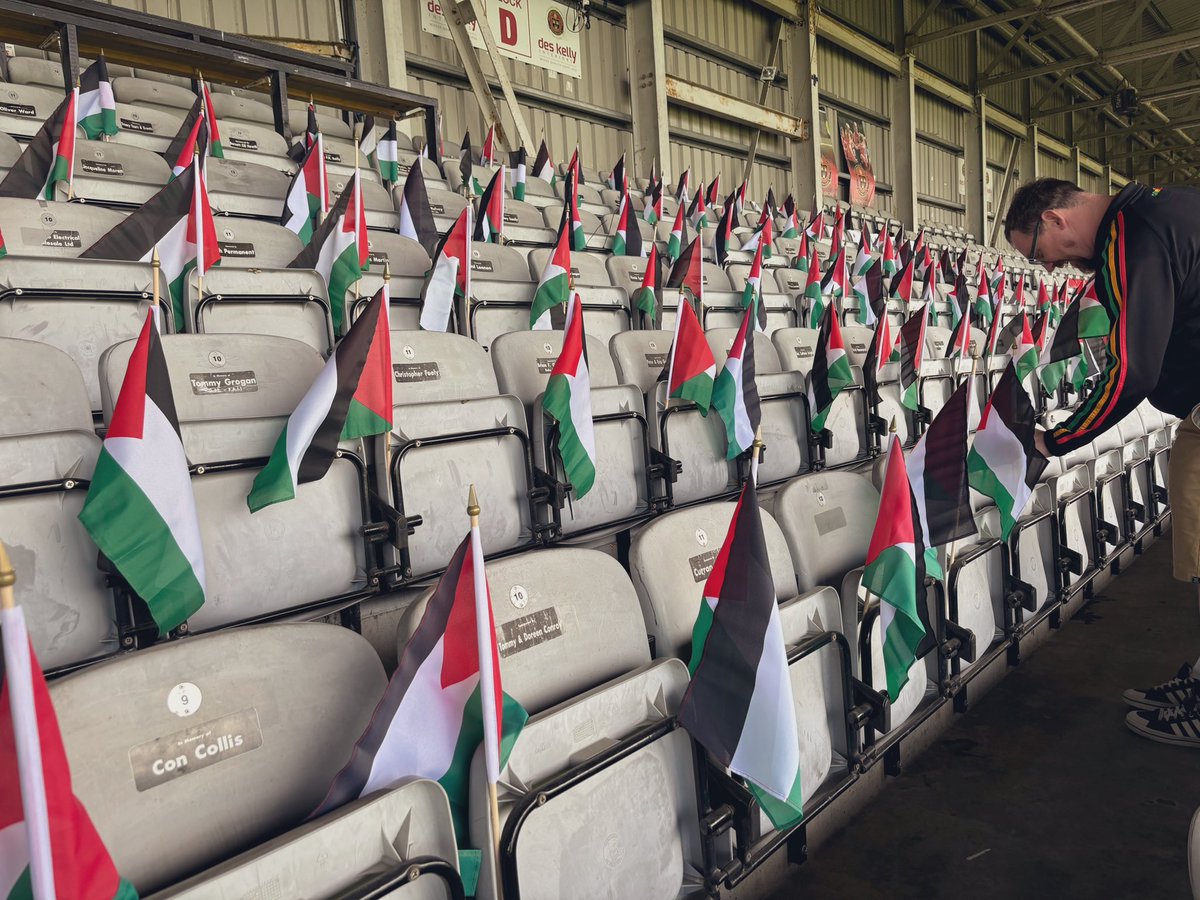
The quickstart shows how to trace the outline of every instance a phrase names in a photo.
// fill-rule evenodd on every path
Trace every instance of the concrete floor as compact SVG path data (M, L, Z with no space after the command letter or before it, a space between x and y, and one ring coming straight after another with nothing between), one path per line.
M1191 816L1200 804L1200 749L1180 748L1140 739L1124 726L1123 688L1152 684L1174 675L1180 663L1200 654L1200 623L1193 589L1170 578L1170 535L1154 545L1034 655L1027 658L965 715L844 829L794 871L772 900L787 898L971 898L1190 898L1185 841Z

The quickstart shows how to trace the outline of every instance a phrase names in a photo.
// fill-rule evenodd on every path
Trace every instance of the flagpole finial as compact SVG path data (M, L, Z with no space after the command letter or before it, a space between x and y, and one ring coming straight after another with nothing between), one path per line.
M478 518L481 512L475 486L472 482L469 489L469 493L467 513L474 523Z
M891 434L896 434L898 429L897 428L897 420L895 416L893 416L890 423L889 432Z
M760 424L756 430L754 439L752 445L752 458L756 461L758 460L765 445L762 439L762 428Z
M16 605L13 598L13 588L16 578L5 544L0 540L0 608L10 609Z
M385 266L383 276L383 280L385 283L390 282L391 275L390 274L390 262L385 262Z

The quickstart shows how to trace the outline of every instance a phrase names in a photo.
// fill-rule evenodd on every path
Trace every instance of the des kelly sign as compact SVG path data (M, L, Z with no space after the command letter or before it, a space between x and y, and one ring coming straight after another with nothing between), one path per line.
M497 47L502 54L512 59L576 78L581 77L580 52L580 35L566 28L570 11L563 5L552 0L476 0L476 8L484 10ZM450 34L439 0L421 0L421 24L424 32L449 39ZM467 26L474 47L482 50L485 45L475 22Z

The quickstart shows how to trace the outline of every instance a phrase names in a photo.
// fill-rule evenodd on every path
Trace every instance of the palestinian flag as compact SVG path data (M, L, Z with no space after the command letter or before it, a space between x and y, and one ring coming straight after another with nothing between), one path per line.
M898 269L896 252L890 232L885 228L882 233L883 246L881 254L883 273L886 276L894 275Z
M376 150L376 161L381 178L387 185L396 184L399 180L398 143L396 120L389 119L388 127L385 137L378 144ZM420 170L420 164L412 166Z
M612 247L612 255L643 257L645 252L642 243L642 237L637 217L632 208L632 204L627 188L623 191L617 221L617 228Z
M1039 314L1045 313L1051 305L1051 299L1044 280L1039 275L1038 282L1038 291L1035 312Z
M1089 280L1079 295L1079 307L1077 329L1079 339L1107 337L1110 331L1110 320L1107 311L1097 298L1095 278ZM1110 275L1107 269L1102 269L1097 277L1108 282Z
M950 300L951 318L951 328L956 327L969 308L968 290L966 284L966 275L960 275L956 281L953 291L946 298Z
M972 333L969 316L963 315L955 327L945 350L945 358L968 360L972 358L971 347Z
M878 259L874 259L864 271L855 276L852 287L852 293L855 299L860 320L863 325L870 327L882 318L886 318L886 300L884 296L882 268Z
M1025 276L1021 274L1013 280L1013 290L1012 303L1019 309L1023 308L1025 303Z
M735 214L739 216L744 212L746 204L746 199L748 187L748 182L743 180L733 195Z
M705 586L692 637L691 680L678 710L678 720L718 764L747 780L755 798L776 828L788 828L802 818L800 743L786 653L755 486L752 479L745 483L734 511L729 530Z
M0 609L0 633L3 639L3 654L0 658L0 778L5 786L0 798L0 896L13 900L52 897L76 900L138 900L133 885L121 878L85 807L73 792L70 769L55 710L41 669L28 636L22 608ZM25 804L38 811L31 820L25 820ZM0 548L0 558L7 566L7 554Z
M753 304L756 308L755 331L766 331L766 312L762 302L762 290L761 286L762 272L763 248L761 244L756 248L751 267L742 293L742 309L749 309Z
M821 268L815 240L811 245L811 251L807 269L807 281L801 298L808 304L809 314L809 328L818 329L826 306L821 287Z
M480 243L500 243L503 232L505 189L505 166L500 166L493 175L479 202L479 215L475 225L473 240Z
M543 180L552 186L556 183L557 179L553 163L549 155L545 140L542 140L533 168L533 175Z
M573 250L584 251L587 247L587 238L583 226L579 208L579 194L577 186L578 166L574 164L567 171L566 195L564 199L564 210L570 218L571 232L571 245Z
M978 321L983 325L988 325L992 320L994 313L993 305L986 273L981 263L979 274L979 278L976 297L973 308Z
M1048 462L1034 447L1035 411L1028 395L1018 380L1014 366L1010 363L994 388L982 415L967 461L970 486L993 500L1000 514L1002 538L1007 541Z
M409 170L405 183L399 211L399 233L403 236L418 242L433 259L439 241L439 237L428 198L423 172L420 165L412 165Z
M675 194L677 205L682 206L687 206L690 188L690 166L680 176Z
M999 308L997 307L987 329L985 340L985 345L980 355L985 358L995 354L999 335L1001 318Z
M205 563L195 502L165 359L154 315L150 310L135 344L79 519L95 543L147 607L163 637L183 623L205 603Z
M900 329L897 349L899 353L900 371L900 382L902 405L915 412L919 407L919 382L925 350L928 307L922 307L914 312Z
M743 251L754 251L762 246L764 259L769 259L773 251L773 223L771 217L764 211L757 228L742 246Z
M819 208L817 196L814 198L808 222L804 233L812 240L820 240L824 237L825 224L824 220L825 216L824 210Z
M858 251L850 269L851 276L861 276L872 263L872 255L870 247L870 233L865 221L860 236Z
M1081 392L1089 375L1094 367L1089 360L1089 351L1086 344L1081 344L1079 354L1069 360L1066 376L1072 391L1077 394Z
M1038 374L1040 382L1048 394L1054 394L1060 386L1067 372L1068 362L1080 354L1082 345L1080 341L1079 326L1083 314L1082 297L1077 301L1072 302L1067 308L1057 328L1053 334L1053 340L1046 346L1047 316L1040 317L1037 335L1041 341L1034 339L1040 350L1038 362Z
M811 370L808 377L808 396L811 419L811 430L818 434L824 429L827 418L838 395L853 382L850 362L845 350L838 318L832 306L827 306L822 318Z
M903 301L906 310L912 300L912 288L914 273L914 264L910 258L893 277L889 287L889 297Z
M201 86L204 102L204 113L207 124L209 137L208 151L210 156L220 159L224 159L222 143L217 118L213 106L211 94L206 81L201 81Z
M754 328L759 300L755 299L745 310L741 323L723 367L712 388L712 408L716 410L725 425L727 440L727 459L735 459L750 450L761 419L761 410L755 379L754 348Z
M375 129L374 115L367 114L361 122L357 151L359 155L368 160L372 167L377 167L375 155L378 147L378 141Z
M665 254L668 260L675 261L680 257L683 247L687 240L686 235L685 212L684 207L681 203L678 207Z
M161 272L168 282L176 331L185 329L185 303L187 277L194 268L200 277L221 259L214 221L203 177L203 167L198 157L190 166L81 254L80 258L150 262L157 246Z
M574 292L567 312L562 349L548 380L542 402L543 411L558 423L557 447L566 479L572 486L576 499L581 499L589 492L595 481L597 457L591 403L591 390L585 339L582 301Z
M999 257L991 278L989 281L989 288L991 293L996 299L996 304L999 305L1003 302L1004 289L1006 285L1006 275L1003 258Z
M512 189L513 199L519 202L524 202L526 194L527 168L527 156L525 147L521 146L518 150L510 154L510 165L513 170L513 180Z
M480 635L496 635L491 600L482 572L482 554L474 553L470 534L460 544L430 597L418 626L401 653L399 663L367 727L310 820L332 811L358 798L386 790L409 778L420 777L437 781L446 791L459 846L465 846L469 825L469 777L473 756L490 728L499 737L496 767L502 769L528 716L518 702L503 692L499 661L494 642L486 643ZM492 691L483 691L480 660L484 654L490 655ZM495 725L486 725L483 696L488 695L487 716ZM492 760L488 758L489 779Z
M305 151L309 150L318 142L320 133L319 125L316 116L315 105L311 100L307 107L307 121L303 147Z
M709 185L705 197L705 203L706 207L712 209L718 204L719 196L720 172L717 176Z
M733 212L731 199L727 202L716 227L713 241L714 253L717 264L721 266L725 265L733 239L732 230L732 220Z
M197 98L165 153L166 160L172 164L172 177L176 177L191 165L193 158L197 155L204 157L208 155L208 136L207 121L202 113L202 100Z
M65 184L69 195L72 189L75 154L76 120L78 89L73 89L46 120L0 184L0 196L48 200L55 200L59 182Z
M117 127L115 101L105 59L102 55L80 75L79 87L78 125L83 129L89 140L98 140L104 135L112 136L117 134Z
M926 271L920 300L925 303L931 303L937 300L936 280L937 281L936 267L930 266Z
M493 122L488 129L485 139L481 148L481 164L486 167L491 168L495 166L498 156L495 146L495 126Z
M290 182L280 223L299 237L303 245L308 246L329 208L326 166L323 151L323 142L319 133L317 139L307 150ZM420 166L413 166L418 171Z
M567 217L564 211L554 250L548 259L534 295L530 312L530 329L547 330L552 328L551 311L556 307L565 307L572 297L571 254Z
M644 322L646 327L653 328L660 318L659 312L661 301L661 269L656 246L652 241L650 248L642 283L632 299L635 307L642 312Z
M939 270L939 276L943 281L951 282L955 279L957 272L955 265L948 248L943 248L939 258L938 268Z
M821 282L821 293L827 300L827 304L840 313L843 308L849 282L844 243L834 256Z
M790 193L785 201L786 219L786 223L780 236L789 239L801 237L803 233L800 228L793 200L789 209L789 203L792 199ZM769 216L770 214L769 210L763 209Z
M475 181L472 174L473 168L473 161L469 130L465 132L460 149L459 165L461 182L461 188L473 197L477 192L474 188Z
M577 144L567 167L567 173L574 173L576 188L578 192L578 185L585 182L581 169L579 157L580 154L579 145Z
M673 264L669 273L666 288L680 288L681 298L689 300L702 309L704 279L701 242L699 233L687 246Z
M251 514L269 505L293 499L299 485L323 479L334 459L340 442L391 431L393 406L388 287L386 281L341 341L285 425L264 468L257 475L246 501Z
M968 421L971 385L965 380L954 392L937 414L908 456L907 472L922 529L923 541L926 547L935 547L976 534L977 530L970 501L967 473Z
M831 247L830 252L831 257L835 257L843 250L844 238L844 218L841 208L837 207L835 210L833 226L832 226L830 238Z
M708 216L703 185L700 187L688 208L687 215L687 220L698 232L707 227L708 227Z
M884 365L890 361L893 353L893 342L887 315L880 317L874 329L871 342L869 346L864 364L864 379L869 389L869 400L872 405L877 405L879 401L878 391L879 377Z
M346 294L368 268L368 242L359 173L357 169L321 226L316 230L310 244L288 265L292 268L314 269L322 275L329 289L329 302L335 333L340 336L346 333Z
M699 322L690 304L681 298L677 311L674 335L667 363L658 380L667 382L668 397L694 402L703 416L707 416L711 405L716 369L715 360Z
M468 203L454 224L438 244L433 255L433 264L422 290L420 328L424 330L446 332L449 328L449 320L457 302L464 302L471 296L470 275L471 245L471 207Z
M923 644L933 637L924 623L929 613L921 614L926 604L925 576L927 568L937 568L936 560L923 544L918 513L909 481L899 437L893 434L888 453L879 511L869 546L861 582L862 588L879 598L880 625L887 691L889 698L897 698L909 679L910 670L920 657Z
M7 256L7 250L5 241L2 233L0 233L0 258Z
M628 194L628 180L625 169L625 153L623 152L613 168L607 179L607 185L610 189Z
M1012 359L1018 381L1024 384L1026 378L1034 372L1038 364L1038 349L1033 339L1026 313L1022 310L1021 319L1021 334L1018 342L1012 352Z
M643 218L652 225L656 225L663 217L663 186L661 180L652 181L644 197Z
M810 268L809 260L810 252L807 234L801 232L799 236L799 243L792 263L792 267L797 270L807 273Z

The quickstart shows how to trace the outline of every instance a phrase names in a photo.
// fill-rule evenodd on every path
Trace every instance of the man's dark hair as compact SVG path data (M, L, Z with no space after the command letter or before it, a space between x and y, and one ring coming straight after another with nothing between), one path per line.
M1075 184L1070 181L1049 177L1034 180L1022 186L1016 191L1005 218L1005 237L1009 240L1013 231L1031 234L1037 222L1045 211L1073 206L1080 199L1084 192Z

